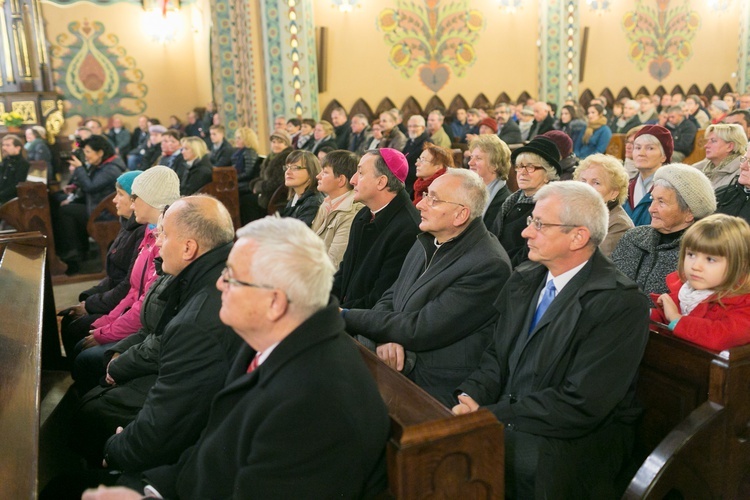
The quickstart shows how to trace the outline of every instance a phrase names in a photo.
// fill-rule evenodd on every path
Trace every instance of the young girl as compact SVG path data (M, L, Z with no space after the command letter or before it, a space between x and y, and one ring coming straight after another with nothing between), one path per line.
M668 324L674 335L707 348L719 351L750 342L750 226L743 219L716 213L697 222L687 230L681 243L678 271L667 276L666 283L670 292L659 296L652 294L652 299L659 307L651 310L651 320Z

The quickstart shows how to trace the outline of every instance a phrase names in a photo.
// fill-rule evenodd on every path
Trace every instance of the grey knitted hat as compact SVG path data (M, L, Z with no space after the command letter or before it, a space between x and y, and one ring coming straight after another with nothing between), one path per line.
M670 183L685 201L696 220L703 218L714 213L716 209L716 199L714 191L710 182L703 172L692 166L684 164L675 163L663 166L657 170L654 177L654 181L661 179L665 180Z
M175 172L166 166L158 165L150 168L134 179L132 186L132 194L137 196L150 206L161 210L166 206L172 204L180 198L180 183L179 178Z

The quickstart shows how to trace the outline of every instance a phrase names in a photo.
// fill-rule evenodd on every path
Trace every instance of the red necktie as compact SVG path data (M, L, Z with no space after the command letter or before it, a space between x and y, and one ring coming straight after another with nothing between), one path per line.
M260 352L255 355L255 356L249 365L247 371L247 373L251 373L253 371L257 368L259 363L258 361L261 353Z

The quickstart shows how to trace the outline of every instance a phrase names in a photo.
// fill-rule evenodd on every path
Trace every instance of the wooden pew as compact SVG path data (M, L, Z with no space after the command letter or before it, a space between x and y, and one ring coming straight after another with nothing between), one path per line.
M750 359L750 345L719 352L710 351L665 334L652 331L642 364L637 393L647 408L638 432L636 452L648 454L629 485L623 499L662 498L669 493L681 494L683 498L741 498L750 478Z
M237 170L233 167L213 167L212 182L201 188L198 192L212 195L224 204L231 216L235 230L241 228L239 196L237 176Z
M455 416L450 411L401 374L388 367L366 348L357 344L366 363L378 385L381 394L388 408L392 423L390 440L387 446L387 462L389 493L393 498L404 499L443 498L504 499L504 456L503 427L491 412L485 409L467 415Z
M36 498L37 484L40 391L41 371L41 343L43 328L42 314L45 292L46 250L43 236L37 232L33 237L26 240L16 237L0 240L0 253L2 257L0 268L0 359L1 374L0 381L0 431L3 443L0 459L0 497L10 499L19 498Z
M611 155L621 160L625 160L625 152L626 134L613 134L608 145L605 152L606 154Z
M49 263L49 269L52 275L64 275L67 265L58 258L55 249L54 237L52 226L47 188L46 184L35 182L23 182L18 184L18 197L11 200L0 206L0 219L4 220L20 232L27 232L40 231L47 239L47 256Z
M684 159L683 163L690 165L696 163L705 159L705 146L706 142L705 135L705 129L699 129L696 134L694 141L693 149L690 155L689 155Z

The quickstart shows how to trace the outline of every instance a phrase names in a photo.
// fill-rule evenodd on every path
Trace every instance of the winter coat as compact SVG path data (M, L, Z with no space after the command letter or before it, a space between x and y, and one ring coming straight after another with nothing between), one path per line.
M354 191L350 191L347 196L337 207L326 214L325 206L321 205L318 210L317 214L311 225L312 230L323 239L325 245L328 251L328 255L331 259L335 267L338 268L346 250L349 239L351 226L356 215L365 206L358 202L354 202Z
M296 205L292 206L293 198L289 200L285 208L280 214L284 217L288 217L295 218L302 221L309 227L312 223L324 198L324 194L308 189L298 198Z
M91 214L95 207L105 198L114 192L117 178L123 173L127 171L127 167L123 161L119 156L112 156L96 166L91 167L88 173L83 166L76 168L73 173L71 178L70 183L75 185L83 192L88 214Z
M667 275L677 270L680 243L683 235L681 235L672 242L660 244L660 233L650 226L638 226L626 232L612 253L611 258L618 270L636 282L644 293L655 293L659 294L668 292L665 279Z

